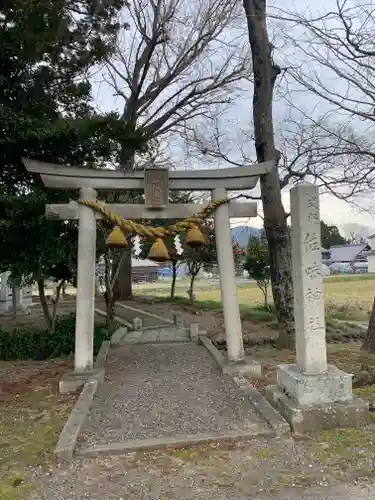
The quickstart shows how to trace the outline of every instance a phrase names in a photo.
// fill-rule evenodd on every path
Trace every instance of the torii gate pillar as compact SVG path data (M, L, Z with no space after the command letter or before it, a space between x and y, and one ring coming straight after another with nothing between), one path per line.
M244 351L241 320L238 302L234 260L232 242L232 234L231 232L228 203L220 206L216 209L214 214L217 255L221 292L227 348L227 353L229 361L237 362L244 360ZM226 189L214 189L212 195L213 201L227 198Z
M95 276L96 254L96 220L94 211L91 208L79 205L78 255L77 278L76 313L75 348L74 363L74 369L76 373L91 371L93 368L93 343L95 296ZM96 201L96 191L91 188L80 188L80 199L92 200Z

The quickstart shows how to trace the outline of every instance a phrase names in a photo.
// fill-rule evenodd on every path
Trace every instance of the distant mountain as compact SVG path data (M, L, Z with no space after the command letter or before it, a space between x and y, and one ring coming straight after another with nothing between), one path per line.
M259 229L251 227L243 226L238 226L233 228L232 229L232 237L242 248L246 248L248 244L248 241L251 236L255 236L257 237L259 236L261 231Z

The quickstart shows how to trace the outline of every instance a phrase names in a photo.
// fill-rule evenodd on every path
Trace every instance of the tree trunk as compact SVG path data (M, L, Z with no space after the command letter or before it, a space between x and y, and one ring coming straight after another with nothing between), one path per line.
M116 280L113 285L113 293L115 301L122 300L128 300L132 299L132 285L131 262L131 246L130 244L120 251L116 253L114 257L115 261L115 267L120 266L119 272Z
M120 300L129 300L133 298L132 291L131 252L131 244L124 250L128 253L122 258L121 264L117 279L113 285L113 296L115 301ZM127 173L134 171L135 159L135 153L134 148L130 148L126 145L122 145L119 157L120 162L119 169ZM133 114L125 109L123 117L127 124L129 134L134 134L136 130L136 125ZM115 258L115 267L118 264L121 258L122 252L118 252ZM126 196L128 204L132 198L132 193L128 191Z
M45 320L47 324L48 330L50 330L52 326L52 318L49 309L45 294L45 291L44 280L38 280L37 282L39 298L44 316Z
M172 261L172 281L170 294L170 298L173 300L175 297L175 289L177 273L177 263L176 261Z
M105 301L106 307L106 322L105 324L107 331L111 332L112 331L115 317L115 299L114 301L113 296L109 291L109 289L107 289L104 294Z
M268 304L268 284L266 284L263 290L264 298L264 305L266 310L268 310L269 309Z
M375 298L374 300L372 310L370 318L368 327L362 347L362 348L368 352L373 353L375 354Z
M111 267L110 260L107 250L104 254L105 270L105 274L104 278L105 284L105 289L104 296L106 308L106 327L107 331L112 331L112 327L114 322L115 315L116 303L113 293L113 282L117 281L118 276L111 276ZM114 272L116 275L120 272L121 268ZM121 266L122 263L121 256L118 264Z
M190 280L189 290L188 292L189 298L192 303L194 302L194 284L196 276L196 274L192 274Z
M282 203L279 177L277 167L268 174L261 176L260 181L264 218L264 226L269 248L271 273L271 280L274 302L281 328L279 339L280 347L294 347L294 339L293 295L291 257L291 247L290 236L286 221L286 214ZM252 57L254 77L253 114L256 154L258 162L278 159L279 155L275 148L272 109L273 92L275 81L281 69L272 62L272 47L269 41L266 24L266 0L243 0L247 20L249 39L252 52Z
M53 305L52 309L51 322L49 329L49 333L54 334L55 332L57 316L57 307L59 300L61 296L61 291L64 285L65 280L62 280L58 285L56 289L56 294L54 298L52 299Z

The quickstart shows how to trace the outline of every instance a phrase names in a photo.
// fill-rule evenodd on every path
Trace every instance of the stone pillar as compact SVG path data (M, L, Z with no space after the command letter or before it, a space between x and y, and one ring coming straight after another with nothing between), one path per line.
M320 226L319 195L317 186L306 184L302 184L292 188L290 192L291 202L292 246L293 279L294 289L294 307L296 342L296 365L282 365L278 367L277 378L279 385L302 405L328 403L334 401L346 401L352 399L352 376L327 365L323 282L321 268L321 249Z
M177 329L184 329L185 326L183 318L181 314L177 313L173 313L173 319L174 325L175 325Z
M214 215L218 265L220 280L221 294L223 307L224 319L227 346L228 360L237 362L244 360L244 352L241 321L237 295L237 287L235 274L235 270L229 214L229 209L228 204L223 204L216 209ZM227 194L225 189L214 189L212 197L214 201L221 199L226 198Z
M305 374L317 374L326 372L327 368L326 334L325 329L324 290L321 268L322 264L321 250L319 195L318 188L313 185L300 185L290 190L291 207L293 279L294 287L294 309L296 340L296 348L297 366Z
M92 370L93 366L93 340L94 318L95 296L95 275L96 253L96 221L94 211L90 208L80 205L79 210L78 256L77 267L77 285L76 308L75 354L74 368L76 372L80 372ZM80 199L96 200L96 191L91 188L82 188L80 191Z
M352 397L352 376L327 363L324 304L324 294L322 273L319 201L319 192L316 186L308 184L301 184L291 189L292 256L294 295L294 307L296 342L296 364L279 365L277 372L277 386L269 386L266 390L267 399L277 408L288 421L296 433L340 426L349 427L362 426L368 422L368 406L362 401Z

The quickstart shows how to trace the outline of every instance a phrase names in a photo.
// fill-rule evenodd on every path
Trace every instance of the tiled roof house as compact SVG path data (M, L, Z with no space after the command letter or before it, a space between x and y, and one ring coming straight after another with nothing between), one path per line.
M370 248L365 242L360 244L335 245L326 250L322 248L322 258L323 262L329 265L336 262L344 263L365 262L367 261L367 255Z

